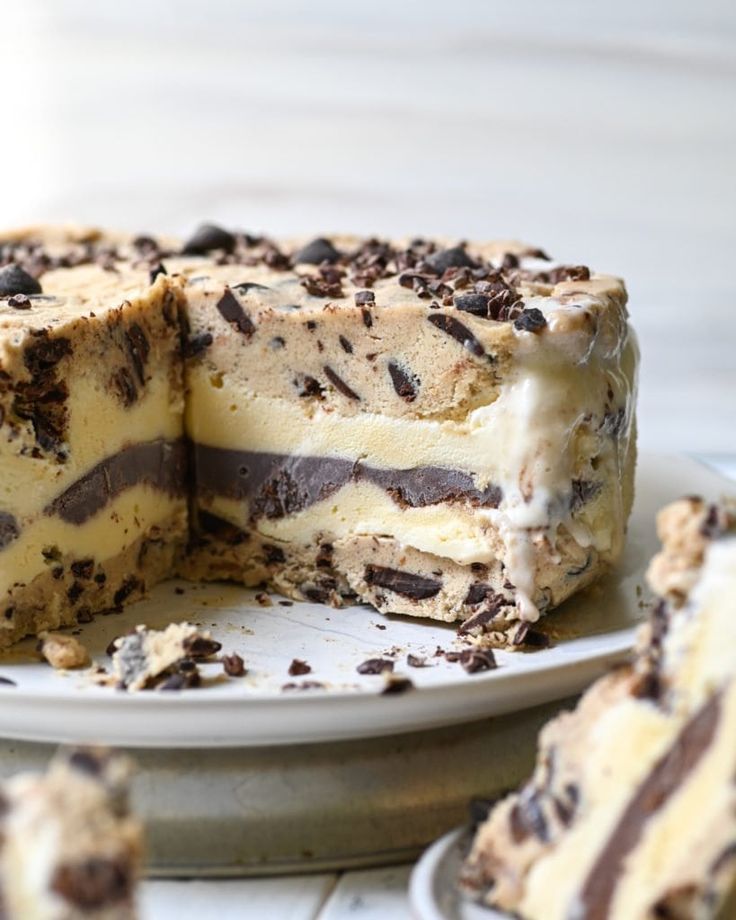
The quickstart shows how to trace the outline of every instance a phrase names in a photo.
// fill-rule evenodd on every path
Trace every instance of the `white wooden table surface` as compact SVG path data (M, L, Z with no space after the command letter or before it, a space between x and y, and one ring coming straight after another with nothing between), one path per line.
M716 459L736 454L736 8L732 0L621 0L613 5L569 0L552 4L531 0L373 0L369 3L289 0L130 0L118 4L81 0L3 0L3 141L0 145L3 226L51 219L110 224L137 230L186 232L203 218L277 235L327 230L525 238L561 257L625 276L642 345L640 444L645 449L708 453ZM280 880L148 883L144 894L145 918L382 918L406 917L406 869Z

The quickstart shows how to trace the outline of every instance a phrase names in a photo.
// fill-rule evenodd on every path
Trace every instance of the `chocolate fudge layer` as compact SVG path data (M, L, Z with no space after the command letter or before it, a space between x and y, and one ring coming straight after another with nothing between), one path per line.
M478 831L463 873L463 883L475 897L527 920L640 920L731 917L736 895L736 536L736 504L709 505L691 497L664 509L658 520L663 549L650 566L649 580L661 599L643 633L635 661L593 684L575 709L556 718L542 731L537 767L532 779L519 791L498 804Z
M186 552L179 552L178 572L195 579L232 579L248 585L267 583L291 596L332 603L366 601L380 610L462 622L502 645L510 633L596 578L620 553L633 492L636 343L628 326L623 283L582 266L561 265L518 243L385 242L344 237L281 244L208 226L186 242L37 229L10 236L2 247L10 328L65 341L44 364L43 397L26 410L16 391L32 374L23 346L0 363L9 380L0 450L18 451L16 430L23 429L27 446L18 456L19 477L29 476L36 449L50 468L48 488L33 513L43 522L34 541L26 501L0 494L1 569L8 572L5 639L62 622L112 604L123 585L135 585L126 598L157 579L182 546L182 425L188 441L191 535ZM49 577L60 579L47 623L21 609L33 577ZM131 547L132 538L155 550L156 573L122 571L118 555ZM89 559L107 566L89 586L70 567ZM60 436L50 443L39 404L49 407ZM29 293L12 294L21 271Z
M22 774L0 784L0 914L9 920L132 920L136 917L135 888L141 864L142 831L138 821L129 815L126 802L129 768L126 760L99 749L71 749L58 754L44 775Z
M104 248L92 238L83 243L68 238L46 240L38 252L46 261L35 265L23 242L0 244L3 261L13 260L0 270L0 610L0 647L26 635L87 619L96 611L118 606L171 573L177 548L187 540L187 513L185 491L186 447L183 437L183 391L177 298L162 279L150 283L149 269L104 262Z
M220 252L221 265L201 264L183 270L190 335L186 429L192 443L196 491L192 522L195 538L183 571L194 578L234 578L252 586L265 580L292 597L339 602L358 598L383 611L461 621L503 642L510 626L534 619L598 576L619 555L632 496L634 458L633 415L637 349L627 321L623 283L579 266L562 266L519 244L388 243L334 237L298 247L254 241L239 254Z

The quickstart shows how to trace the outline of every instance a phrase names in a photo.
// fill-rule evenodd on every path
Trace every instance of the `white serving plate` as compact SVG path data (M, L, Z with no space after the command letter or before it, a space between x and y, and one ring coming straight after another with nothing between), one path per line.
M0 657L0 676L15 681L16 686L0 685L0 737L47 742L99 742L125 746L162 747L241 747L373 737L460 723L514 711L574 694L630 650L635 629L645 612L647 595L642 576L656 545L653 520L657 509L676 496L695 493L716 496L729 487L727 480L688 458L647 454L639 464L636 501L625 554L617 570L593 588L568 602L546 620L557 637L554 647L532 653L497 653L498 670L469 675L458 665L431 657L436 647L453 648L456 627L403 617L383 616L364 606L337 610L309 603L260 607L251 592L235 586L168 583L154 590L148 599L116 615L100 617L81 629L80 637L100 663L109 663L104 651L111 640L139 623L161 627L170 621L187 619L210 628L226 652L240 652L250 670L246 678L223 680L220 665L205 666L206 686L177 693L150 692L131 694L91 685L83 674L56 672L36 658L30 641ZM395 673L410 676L416 688L401 695L382 696L383 678L357 675L357 664L396 648ZM282 691L284 683L311 679L325 684L325 690ZM288 666L294 657L308 661L313 671L306 677L288 677ZM428 656L429 667L418 669L406 666L406 652Z
M412 871L409 888L409 898L413 920L510 920L509 915L477 904L464 897L457 888L457 880L464 857L470 842L470 832L468 828L460 828L445 834L426 850Z

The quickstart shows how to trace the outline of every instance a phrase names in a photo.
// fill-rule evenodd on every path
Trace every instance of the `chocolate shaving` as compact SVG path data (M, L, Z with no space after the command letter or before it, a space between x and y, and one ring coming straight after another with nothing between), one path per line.
M462 344L469 352L477 357L485 357L485 351L483 347L470 330L461 322L448 314L440 313L436 313L427 317L432 324L441 331Z
M405 369L394 360L388 362L388 368L392 383L397 395L407 402L412 402L416 399L419 382L418 378L413 374Z
M442 580L422 576L409 572L370 564L365 567L364 579L369 586L377 586L416 601L432 598L438 594L442 586Z
M325 375L328 379L338 391L351 400L360 401L361 397L327 364L323 368Z
M394 661L383 658L369 659L363 662L356 667L356 671L362 675L378 675L387 672L392 672L394 668Z
M288 669L289 676L300 676L308 674L312 672L312 668L306 661L294 658L292 661Z

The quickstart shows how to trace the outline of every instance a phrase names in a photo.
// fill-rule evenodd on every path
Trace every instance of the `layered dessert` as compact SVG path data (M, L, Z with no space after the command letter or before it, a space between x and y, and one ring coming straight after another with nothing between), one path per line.
M153 526L163 531L156 563L194 579L229 579L248 585L268 584L293 598L332 603L365 602L382 611L462 622L465 632L484 633L489 644L521 643L530 623L598 576L620 553L633 492L636 343L628 325L623 282L578 265L563 265L519 243L462 244L417 240L400 243L336 237L286 245L206 225L184 244L145 237L121 239L100 235L86 242L86 265L46 266L48 234L32 231L5 244L8 269L26 271L40 287L21 317L7 299L0 308L8 339L23 328L46 329L52 316L65 323L79 297L95 315L91 328L102 329L108 312L132 312L127 321L144 330L148 350L145 387L135 361L112 368L107 358L87 367L106 381L109 425L71 468L72 441L54 453L53 464L68 473L35 510L39 536L22 558L34 559L20 578L8 551L18 554L22 532L31 541L30 513L22 497L0 496L8 536L0 560L6 579L6 638L59 624L21 616L20 596L28 596L40 543L60 549L62 573L80 559L115 567L106 583L136 585L126 596L77 599L86 611L126 600L160 576L130 568L130 559ZM51 540L45 534L69 487L86 496L105 483L110 462L125 486L80 523L126 539L106 553L78 553L72 531ZM90 388L84 364L63 355L53 373L71 390ZM182 541L181 427L189 443L189 538ZM112 526L115 502L162 512L125 528ZM9 361L8 420L23 429L12 401L26 365L20 355ZM59 583L37 588L59 598L62 618L72 614ZM127 472L126 452L159 473ZM160 336L136 318L136 309L160 326ZM18 478L30 475L32 457L23 454ZM48 296L66 298L65 307L42 306ZM88 354L69 329L65 336L80 355ZM0 427L0 450L12 452L14 439L5 440ZM70 397L64 404L70 420L76 408Z
M635 661L599 680L587 691L574 711L559 716L542 731L536 773L522 789L499 803L478 831L463 872L463 884L474 897L526 920L633 920L730 918L736 916L736 567L736 503L711 504L689 497L666 508L657 520L664 549L651 563L649 580L661 599L642 635Z
M130 920L136 916L135 889L140 869L143 833L137 820L129 814L126 800L130 766L125 759L100 749L71 749L58 754L45 775L22 774L0 784L0 914L8 920Z
M183 435L183 390L178 302L164 280L151 279L148 267L111 259L108 243L95 234L47 233L40 239L22 234L0 244L4 267L0 268L0 648L26 635L90 619L93 614L140 597L145 590L171 573L178 548L187 538L187 505L185 493L186 450Z

